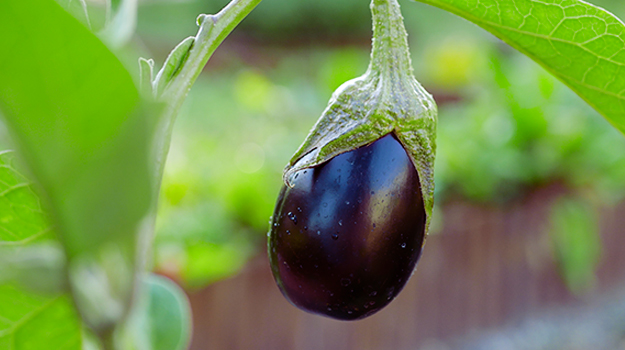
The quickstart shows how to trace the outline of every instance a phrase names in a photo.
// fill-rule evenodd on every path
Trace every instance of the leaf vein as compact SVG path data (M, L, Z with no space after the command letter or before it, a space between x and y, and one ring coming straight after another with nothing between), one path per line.
M6 334L10 334L14 335L17 331L21 327L28 323L32 319L36 316L41 313L54 304L58 300L60 299L60 296L57 296L42 305L36 309L27 314L19 320L15 322L13 326L5 330L0 332L0 337Z

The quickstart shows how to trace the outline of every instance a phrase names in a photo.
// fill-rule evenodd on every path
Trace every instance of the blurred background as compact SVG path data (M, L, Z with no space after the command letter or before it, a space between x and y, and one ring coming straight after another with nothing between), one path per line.
M606 349L625 348L625 255L621 251L625 245L625 138L567 88L533 62L479 28L444 11L413 2L401 1L410 41L416 76L439 104L439 121L434 224L417 271L402 293L389 307L368 319L347 323L306 314L287 303L274 284L266 257L266 230L281 183L282 169L325 107L332 92L343 82L361 75L367 67L371 40L368 0L264 0L219 48L196 83L177 122L162 189L154 261L154 270L177 281L189 292L194 316L193 349ZM196 32L195 19L199 13L217 13L227 0L145 0L140 5L136 45L145 57L153 57L159 65L176 43ZM625 4L620 0L594 1L625 18Z

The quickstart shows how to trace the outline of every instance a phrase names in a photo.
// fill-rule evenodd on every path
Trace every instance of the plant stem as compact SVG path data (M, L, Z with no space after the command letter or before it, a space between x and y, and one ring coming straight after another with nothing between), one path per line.
M184 100L190 88L197 78L208 60L217 48L227 36L261 0L233 0L216 15L200 15L198 18L198 23L200 27L193 46L185 63L176 77L171 83L163 94L166 101L170 106L171 111L178 111Z
M407 39L407 35L400 9L399 3L395 0L372 0L370 6L372 15L373 29L373 39L370 65L369 70L377 71L385 75L394 73L389 69L412 75L413 71Z
M199 15L198 20L199 29L186 60L176 76L168 85L161 95L157 97L158 101L165 104L160 114L154 140L153 157L156 162L156 166L152 184L153 188L153 202L150 217L146 218L145 225L141 230L138 240L137 276L149 265L147 260L151 249L154 233L158 201L166 160L170 147L173 130L174 122L191 87L200 74L209 59L217 48L234 28L254 9L261 0L233 0L216 15ZM157 86L159 82L154 82L153 86ZM136 283L141 283L137 278Z
M199 15L198 20L199 29L187 58L177 74L162 93L157 97L157 101L164 104L160 113L157 128L155 132L152 158L157 162L152 180L152 191L153 199L149 217L147 217L138 235L138 245L136 271L138 277L149 264L147 260L151 251L155 228L156 214L158 207L158 199L162 182L166 160L170 147L173 130L174 122L180 110L191 87L200 74L210 57L227 36L255 7L262 0L233 0L216 15ZM141 281L136 278L136 291ZM153 87L158 86L158 81L154 81Z
M157 193L158 193L163 174L167 154L169 150L174 121L191 87L207 62L217 48L229 34L262 0L233 0L216 15L199 15L198 20L199 29L187 59L177 75L162 94L160 100L166 103L162 116L158 139L161 144L157 145L159 153L157 157L158 167L157 180L155 184Z
M178 73L157 98L157 102L162 104L155 132L152 158L157 162L152 180L152 191L153 199L150 214L139 229L135 276L140 276L150 264L148 261L152 247L160 189L164 172L165 163L170 146L174 122L185 99L191 87L200 74L206 63L217 48L227 36L255 7L262 0L233 0L216 15L200 15L197 22L200 27L184 63L179 69ZM140 289L141 278L135 277L135 293ZM158 81L154 81L152 87L158 86ZM151 72L151 67L147 67L147 71Z
M122 349L117 349L115 339L114 333L114 329L112 328L98 334L101 344L103 350L120 350Z

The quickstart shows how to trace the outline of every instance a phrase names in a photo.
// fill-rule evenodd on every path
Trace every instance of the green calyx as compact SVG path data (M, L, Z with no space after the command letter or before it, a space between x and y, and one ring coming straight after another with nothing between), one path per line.
M427 217L427 229L430 223L433 204L434 182L433 170L436 146L435 141L437 117L437 108L433 98L414 77L407 40L407 35L397 0L372 0L371 5L373 24L373 39L371 59L368 69L364 75L343 84L334 93L327 107L285 169L283 176L285 183L289 186L291 176L300 170L317 166L340 154L371 143L390 133L394 133L403 145L414 164L419 176Z

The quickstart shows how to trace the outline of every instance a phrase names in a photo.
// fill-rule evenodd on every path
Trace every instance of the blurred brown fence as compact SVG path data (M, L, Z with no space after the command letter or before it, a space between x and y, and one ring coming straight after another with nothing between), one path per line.
M537 191L521 202L503 207L478 206L460 201L448 203L444 208L444 226L441 232L429 237L417 271L399 297L384 310L367 319L354 322L336 321L305 313L292 306L282 297L272 278L265 253L255 259L236 277L216 283L190 296L194 315L193 350L228 349L314 350L329 349L365 350L372 349L438 349L436 340L465 335L473 331L500 326L529 315L542 313L550 307L584 302L569 293L559 276L552 255L546 228L550 204L563 191L557 186L550 186ZM604 291L621 283L624 276L625 248L625 204L601 213L601 229L604 248L597 292Z

